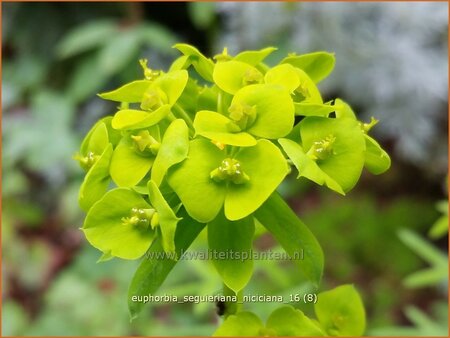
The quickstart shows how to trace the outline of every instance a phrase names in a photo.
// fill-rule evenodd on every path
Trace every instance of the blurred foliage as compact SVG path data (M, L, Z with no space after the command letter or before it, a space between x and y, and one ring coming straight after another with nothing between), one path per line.
M249 37L245 27L252 27L275 44L290 31L275 25L280 20L289 25L296 12L296 4L284 4L291 15L274 6L265 17L259 11L271 4L219 4L194 2L189 4L95 3L2 3L2 151L2 232L3 272L2 335L211 335L220 320L215 313L215 304L151 304L138 319L129 324L125 295L134 266L134 262L115 260L92 266L100 254L83 244L79 230L81 216L77 202L77 189L80 184L81 172L72 158L82 137L98 118L109 113L112 107L95 97L96 92L108 90L140 75L137 58L146 57L153 68L164 68L171 59L171 44L176 41L192 42L207 54L216 50L226 34L239 40ZM345 200L309 186L287 182L281 189L323 245L326 257L324 289L351 281L359 286L368 312L369 334L408 335L446 334L448 307L445 281L435 284L440 278L425 279L427 287L410 289L407 280L423 269L443 269L447 247L445 232L448 228L447 202L439 204L442 216L431 231L429 226L439 218L433 203L443 197L436 180L430 179L431 164L420 171L399 165L399 159L394 157L390 176L369 194L360 190L351 193ZM247 293L282 295L286 298L292 293L308 292L291 262L257 261ZM159 294L191 295L219 293L220 282L210 262L186 261L172 271ZM416 85L436 84L433 73L426 72L434 63L417 59L425 76L409 82ZM252 302L247 308L265 320L277 304ZM262 250L281 250L260 227L255 245ZM349 26L345 15L358 15L360 8L332 13L340 28ZM206 250L206 241L203 233L191 250ZM311 21L324 5L308 4ZM360 87L348 78L339 77L336 81L350 88ZM426 33L438 31L441 23L429 18L420 22L434 24ZM310 305L292 304L309 315L313 311ZM225 6L236 8L242 15L231 16ZM433 246L422 238L427 231L435 241ZM391 56L400 45L396 41L389 43ZM409 52L408 63L401 69L405 72L414 60L409 58L414 52ZM406 51L416 50L412 38L414 30ZM407 107L415 105L414 95L408 97ZM350 48L343 44L341 55L348 55ZM393 20L380 10L375 12L386 20ZM294 25L296 35L306 31ZM387 63L373 62L373 66L382 67ZM416 13L407 23L417 22ZM394 119L399 110L401 105L391 114ZM422 98L427 92L415 92ZM422 258L431 263L428 268Z

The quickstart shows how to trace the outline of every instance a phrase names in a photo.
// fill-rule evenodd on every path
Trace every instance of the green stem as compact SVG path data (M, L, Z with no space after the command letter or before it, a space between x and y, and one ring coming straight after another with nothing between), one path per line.
M192 119L191 118L187 112L177 104L176 103L173 107L176 114L185 121L188 126L189 127L191 136L193 136L195 132L195 130Z
M235 314L241 310L242 306L243 295L243 291L242 290L237 293L237 294L232 290L224 283L223 284L223 295L226 296L236 296L237 300L237 302L225 302L225 309L224 316L225 320L229 315Z

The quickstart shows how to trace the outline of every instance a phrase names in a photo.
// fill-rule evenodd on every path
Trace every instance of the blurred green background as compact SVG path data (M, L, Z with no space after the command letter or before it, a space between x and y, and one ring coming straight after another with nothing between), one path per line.
M393 158L391 171L379 177L364 174L356 189L344 197L290 176L279 189L317 237L325 252L326 264L322 290L344 283L354 283L362 295L367 309L369 335L448 335L447 181L448 111L448 57L447 53L448 3L261 3L255 2L193 3L2 3L2 12L2 335L210 335L220 321L213 304L149 304L137 320L129 322L126 291L137 262L114 260L96 265L100 253L88 245L79 230L84 216L77 206L77 194L83 173L72 158L86 132L99 117L113 113L115 105L97 98L96 93L114 88L142 75L137 59L147 57L152 68L166 68L178 54L170 47L177 42L191 43L210 56L220 52L225 45L232 54L242 49L257 49L272 45L280 49L268 62L274 64L288 52L300 53L321 50L336 52L337 61L335 71L321 86L325 99L341 97L353 105L362 120L374 116L382 121L373 131ZM210 262L184 261L177 265L159 292L177 295L214 294L220 290L221 283ZM288 295L308 288L287 262L258 261L255 265L255 274L246 292ZM254 243L257 248L281 250L267 233L261 233ZM255 303L247 307L265 319L277 304ZM203 233L193 246L198 250L207 248Z

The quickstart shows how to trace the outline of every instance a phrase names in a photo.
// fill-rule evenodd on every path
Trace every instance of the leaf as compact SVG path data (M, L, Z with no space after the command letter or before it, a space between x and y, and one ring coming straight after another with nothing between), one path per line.
M284 87L291 93L300 86L300 80L296 71L294 67L288 64L279 65L274 67L267 71L264 78L265 79L265 83L270 84L276 84L280 85Z
M117 24L110 20L96 20L76 27L67 33L62 41L56 46L56 52L59 58L67 58L72 56L89 50L103 44L116 33L117 28Z
M65 91L65 95L70 98L76 103L86 100L91 97L93 92L97 92L104 86L108 79L108 75L101 68L99 64L98 52L96 55L87 57L78 62L75 70L70 78L69 83Z
M86 237L90 244L103 252L109 252L113 256L125 259L136 259L142 256L146 252L153 240L155 234L147 227L122 222L122 218L129 217L133 208L150 208L150 206L138 193L126 188L117 188L108 192L97 202L92 206L87 215L82 229Z
M211 2L189 2L188 5L188 12L191 19L194 24L197 28L204 29L211 25L215 18L216 3Z
M168 255L157 256L158 253L163 253L161 241L157 239L150 248L147 254L141 262L132 279L128 292L128 305L130 316L132 320L136 318L143 307L145 303L139 302L132 301L133 296L153 295L157 291L177 262L169 258ZM180 212L181 219L178 224L175 235L175 241L176 253L179 256L188 249L191 244L205 226L206 225L197 222L188 216L188 214L182 209Z
M350 105L341 99L337 98L336 98L334 102L334 106L336 107L335 113L336 111L336 117L339 118L348 118L355 119L356 121L356 116Z
M258 209L280 184L288 173L288 165L281 151L273 144L267 140L262 139L257 141L257 146L241 148L234 158L240 162L242 171L248 175L250 180L243 184L229 184L226 198L225 199L225 215L230 220L237 220L246 217Z
M243 147L256 145L256 141L254 137L245 132L239 132L240 128L229 119L221 114L215 112L202 110L196 113L194 122L194 126L196 134L226 145L243 146Z
M157 50L166 54L171 53L171 46L177 41L177 37L169 30L163 26L152 22L146 22L140 24L136 29L138 35L141 41L145 44L152 47Z
M163 137L160 148L154 162L151 174L151 178L156 184L158 186L160 185L169 168L182 161L187 157L189 148L189 130L183 119L177 119L170 124Z
M438 249L423 239L418 235L410 230L406 229L400 229L398 232L399 239L419 256L430 264L437 266L446 266L448 265L446 256Z
M107 40L105 45L100 52L99 57L99 66L102 72L109 75L113 74L125 67L133 58L138 53L139 47L139 35L135 29L130 28L119 31Z
M293 126L294 122L294 108L292 100L287 90L277 85L261 84L245 86L237 92L232 101L231 105L244 105L252 107L254 106L256 110L256 119L253 124L246 128L246 131L256 136L270 139L282 137L289 133Z
M179 164L172 167L169 171L167 178L169 184L179 197L190 216L200 222L205 223L212 221L219 212L222 207L225 197L227 187L223 184L214 182L210 177L210 173L220 165L226 154L221 151L209 141L202 139L195 139L189 143L189 153L187 158Z
M244 87L249 84L257 83L261 83L263 79L263 75L254 67L246 63L237 61L225 61L216 63L214 69L213 74L213 78L218 87L228 93L233 95L240 89Z
M178 71L173 71L162 75L155 80L151 87L154 88L160 88L167 96L168 102L171 106L175 104L178 99L181 95L188 81L189 76L187 70L176 70Z
M212 73L213 75L214 64L211 60L207 58L196 48L187 44L175 44L173 47L177 49L186 56L190 57L192 64L197 72L207 81L213 82L213 78Z
M111 161L110 170L110 174L114 182L120 187L131 187L139 183L149 171L154 161L154 156L144 156L140 155L136 152L129 136L125 136L114 150Z
M105 123L101 120L94 125L85 137L82 143L80 148L80 152L82 156L87 156L89 152L93 152L94 154L98 155L102 154L107 145L108 145L109 141L108 131Z
M300 122L300 131L303 149L307 152L312 147L315 142L321 142L331 136L336 138L331 146L331 153L328 157L315 161L322 171L323 171L341 186L344 192L350 191L356 184L361 174L365 159L365 140L364 135L357 121L349 118L333 118L313 117L307 117Z
M324 259L322 249L314 236L308 228L301 222L297 216L284 201L277 192L274 192L259 209L255 211L255 216L260 223L271 233L291 257L296 257L299 253L303 253L303 260L293 260L299 267L305 276L317 287L320 283L323 270Z
M292 161L296 167L299 173L297 178L304 177L320 185L324 185L333 190L345 196L345 193L340 185L336 181L321 170L317 163L307 156L300 145L291 140L287 139L279 139L278 141L281 146L288 156Z
M304 70L315 83L318 83L329 75L333 69L335 64L335 58L333 53L319 51L319 52L310 53L297 56L288 56L279 63L283 64L287 63Z
M324 332L321 329L316 323L306 316L305 316L303 312L290 306L282 306L271 313L266 323L266 328L275 332L277 336L311 336L309 337L325 336Z
M162 245L165 252L175 252L175 237L176 227L178 222L181 218L176 217L175 213L170 207L162 195L154 181L150 180L148 183L149 198L150 202L156 210L158 214L159 220L159 227L161 231L162 239Z
M222 278L225 285L236 293L242 290L247 284L252 276L253 268L253 261L251 258L252 243L255 229L253 218L249 217L236 221L231 221L227 220L221 211L214 220L208 223L208 238L209 250L215 253L212 261L217 271Z
M244 51L235 56L233 60L238 61L244 62L253 66L255 66L263 61L266 57L278 49L274 47L269 47L256 51Z
M166 104L152 112L148 112L140 110L128 109L121 110L116 113L113 118L111 123L113 128L117 130L129 130L146 128L154 125L158 123L168 115L170 111L170 106Z
M336 106L329 105L327 104L323 104L303 102L294 102L295 110L295 115L306 116L317 116L328 117L328 115L336 110Z
M364 135L365 137L366 150L365 155L365 161L364 166L373 174L378 175L383 173L390 168L391 162L389 155L383 150L377 141L368 135Z
M331 290L320 293L317 297L317 302L314 306L315 313L321 325L326 331L328 335L339 336L360 336L364 334L366 324L364 307L360 297L353 285L343 285Z
M317 87L313 81L308 75L307 73L300 69L295 68L300 81L300 85L297 89L294 98L295 101L300 101L305 103L322 104L323 102L320 92ZM299 100L295 98L298 96ZM297 94L300 93L300 95Z
M262 335L260 331L265 327L262 322L254 313L242 311L234 315L230 315L214 333L213 336L229 336L233 337L244 336L250 336L254 337Z
M105 100L109 100L119 102L137 103L141 102L143 96L145 92L148 88L152 82L147 80L137 80L124 85L117 89L103 93L97 95Z
M109 167L113 151L111 143L105 149L99 158L89 170L86 175L80 188L78 200L81 208L85 211L89 210L93 204L99 200L106 192L110 182Z

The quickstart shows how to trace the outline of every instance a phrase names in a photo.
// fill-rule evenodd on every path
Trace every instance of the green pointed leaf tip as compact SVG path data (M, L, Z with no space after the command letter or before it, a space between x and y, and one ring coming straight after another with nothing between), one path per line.
M126 188L117 188L108 192L97 202L92 206L87 215L82 229L88 241L95 247L105 253L108 252L113 256L125 259L136 259L142 256L150 246L154 238L154 234L149 227L138 219L135 224L127 219L131 218L133 209L150 209L151 207L138 193Z
M366 324L364 307L360 297L353 285L342 285L332 290L323 292L317 295L317 302L314 306L315 313L321 325L326 331L328 335L337 336L360 336L364 333Z
M252 213L265 201L281 182L287 174L289 169L286 160L277 147L267 140L259 140L256 146L241 148L233 158L240 166L239 172L249 177L245 182L232 182L232 178L223 177L217 180L212 177L214 172L218 170L226 163L230 162L225 151L220 149L210 142L201 139L197 139L190 142L190 148L188 158L179 165L169 172L168 180L169 184L179 197L191 217L201 222L210 222L216 217L223 205L228 220L237 220L245 217Z
M253 268L253 261L250 257L250 252L252 245L255 228L254 224L253 217L249 217L236 221L230 221L226 219L223 213L219 213L217 217L208 224L208 239L209 249L215 252L226 254L232 251L238 253L242 256L241 259L234 259L235 257L227 259L213 259L213 263L226 286L236 293L242 290L247 284L252 276Z

